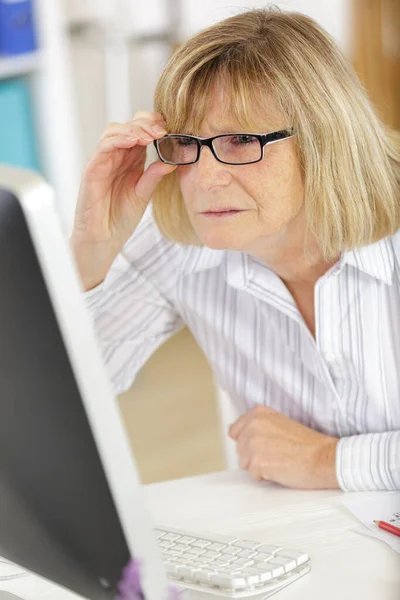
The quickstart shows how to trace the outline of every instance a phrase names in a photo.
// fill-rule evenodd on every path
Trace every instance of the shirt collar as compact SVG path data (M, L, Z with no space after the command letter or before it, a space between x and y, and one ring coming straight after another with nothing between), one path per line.
M362 247L358 249L346 251L342 255L339 263L337 272L341 270L345 264L351 265L369 275L381 280L387 284L391 284L393 275L394 263L394 254L392 242L390 238L383 238L377 242Z
M332 269L332 273L339 273L345 265L351 265L369 275L381 280L388 285L392 283L395 258L400 263L400 230L391 238L384 238L372 244L364 246L358 249L343 252L336 269ZM240 252L229 252L225 250L216 250L205 247L200 247L192 246L189 250L183 268L183 275L188 275L205 270L217 267L226 261L228 253L236 256L235 265L240 269L243 279L248 257ZM238 260L241 254L242 260ZM247 259L243 263L243 258Z
M225 259L226 251L224 250L216 250L205 247L190 246L183 267L183 275L190 275L205 270L220 266Z

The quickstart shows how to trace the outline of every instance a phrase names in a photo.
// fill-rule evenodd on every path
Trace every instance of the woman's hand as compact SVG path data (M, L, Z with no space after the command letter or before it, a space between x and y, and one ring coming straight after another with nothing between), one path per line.
M70 240L85 289L89 289L102 281L118 253L137 227L156 187L162 178L173 171L176 167L157 161L153 163L144 171L147 147L155 139L160 138L167 133L165 123L161 114L139 111L129 123L111 123L106 129L100 139L94 153L88 162L82 176L75 214L74 227Z
M301 424L268 407L262 406L257 406L239 418L229 429L229 436L236 441L240 467L248 471L255 481L269 480L288 487L303 489L338 488L335 468L337 439L323 434Z

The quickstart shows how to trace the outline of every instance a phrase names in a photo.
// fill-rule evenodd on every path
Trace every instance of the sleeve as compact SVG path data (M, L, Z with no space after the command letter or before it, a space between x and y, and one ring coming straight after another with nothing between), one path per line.
M400 431L364 434L341 438L337 446L336 457L336 474L340 488L344 491L396 490L400 490Z
M128 389L141 367L151 355L161 344L180 330L184 324L173 303L166 297L156 279L150 276L145 264L156 265L160 254L160 243L156 244L153 248L149 245L149 236L143 235L143 230L135 242L131 240L127 249L118 255L104 281L97 287L84 293L84 299L93 319L96 335L114 391L118 394ZM172 252L169 263L171 269L177 270L174 260L176 253ZM132 252L137 258L133 261Z

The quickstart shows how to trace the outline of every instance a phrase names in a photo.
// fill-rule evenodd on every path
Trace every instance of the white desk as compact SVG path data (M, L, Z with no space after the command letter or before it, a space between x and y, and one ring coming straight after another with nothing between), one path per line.
M153 516L158 522L201 531L213 531L219 533L233 533L239 536L301 549L309 553L312 560L311 573L276 594L277 600L305 599L310 600L400 600L400 556L382 542L352 531L360 525L341 504L344 493L333 491L295 491L268 484L258 484L251 481L246 473L239 471L230 471L210 475L173 481L147 486L146 491ZM0 583L0 587L21 596L25 600L77 600L77 596L71 594L36 577L30 576L23 580Z

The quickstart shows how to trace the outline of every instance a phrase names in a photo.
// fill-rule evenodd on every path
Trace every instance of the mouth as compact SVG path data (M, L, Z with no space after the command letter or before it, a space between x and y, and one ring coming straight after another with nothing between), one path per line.
M225 209L221 209L213 211L206 211L199 213L203 216L207 218L216 219L220 219L232 217L244 212L247 212L243 209L232 209L229 208Z

